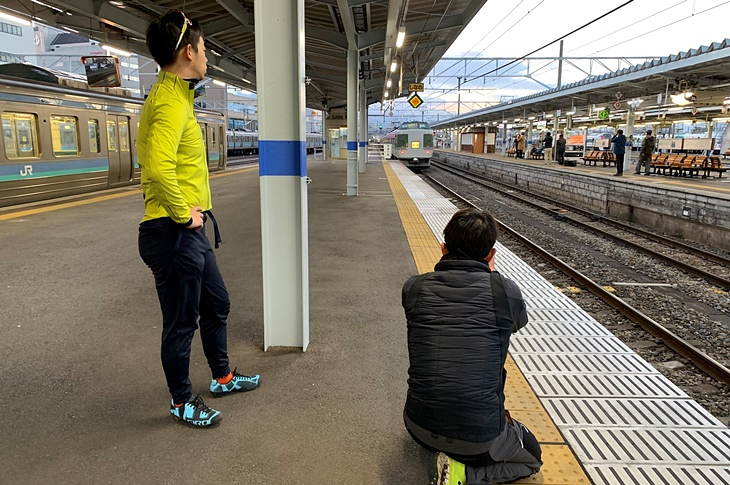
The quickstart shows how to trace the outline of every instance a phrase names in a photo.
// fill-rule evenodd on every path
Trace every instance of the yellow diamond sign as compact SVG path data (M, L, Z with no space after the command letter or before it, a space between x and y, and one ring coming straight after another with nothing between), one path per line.
M419 97L417 93L416 92L408 101L408 103L414 108L418 108L422 103L423 105L423 100Z

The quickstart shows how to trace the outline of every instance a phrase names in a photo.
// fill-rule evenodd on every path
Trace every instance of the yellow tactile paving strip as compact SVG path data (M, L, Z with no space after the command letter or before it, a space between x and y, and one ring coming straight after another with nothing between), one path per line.
M543 466L540 473L515 483L579 485L586 485L591 483L578 461L535 395L521 372L509 356L505 366L508 374L505 390L506 399L505 406L513 417L524 423L535 435L541 444L543 455ZM383 164L413 255L419 273L430 272L441 257L440 245L422 215L388 162Z

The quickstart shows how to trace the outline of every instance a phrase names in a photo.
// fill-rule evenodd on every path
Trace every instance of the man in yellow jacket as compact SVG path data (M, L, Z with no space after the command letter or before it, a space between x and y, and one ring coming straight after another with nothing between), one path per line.
M212 206L204 141L193 110L194 87L205 76L207 65L202 29L198 23L190 20L180 11L172 11L150 24L147 33L147 47L161 69L157 82L152 88L143 108L138 133L137 146L146 211L139 228L139 251L143 260L153 272L163 317L161 356L168 387L172 397L170 412L174 418L197 427L206 427L218 424L222 418L220 412L207 406L199 395L194 397L189 376L191 342L199 323L204 353L212 373L210 391L215 396L256 389L260 376L246 376L230 370L227 352L227 334L226 323L230 305L227 291L205 232L205 222L209 218L216 224L210 212ZM215 226L217 248L219 236Z

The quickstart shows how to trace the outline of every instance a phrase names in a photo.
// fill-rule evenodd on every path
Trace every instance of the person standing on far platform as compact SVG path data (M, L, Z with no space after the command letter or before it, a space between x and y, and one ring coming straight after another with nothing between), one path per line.
M543 143L544 153L545 159L548 164L552 163L553 159L553 138L550 132L546 132L546 133L543 139Z
M441 246L443 256L432 272L411 277L402 288L402 303L406 314L409 360L407 397L404 409L404 421L407 431L418 444L437 454L437 485L475 484L484 485L513 481L537 473L541 466L541 448L536 438L524 425L513 419L504 407L505 365L511 335L528 323L525 304L518 286L494 270L495 245L497 234L496 222L492 216L478 209L462 209L455 213L444 229L445 242Z
M518 134L516 139L517 143L517 149L516 158L524 159L524 155L525 143L525 138L523 133L519 133L521 134Z
M567 140L564 137L562 133L560 133L556 142L556 160L559 165L565 165L565 156Z
M195 21L191 21L180 11L171 11L149 25L146 37L147 46L152 56L161 68L157 82L152 88L144 104L139 125L137 144L145 211L139 230L139 254L154 276L163 320L161 346L162 365L171 397L170 413L176 419L196 427L207 427L219 423L222 418L220 412L207 406L199 395L194 397L189 376L191 343L199 324L203 348L212 376L209 388L214 397L255 389L259 384L259 376L246 376L230 370L227 349L227 319L230 307L229 297L212 249L205 233L206 220L213 222L217 248L220 238L216 222L211 212L212 205L205 148L200 128L193 110L195 86L206 75L207 63L202 27Z
M645 164L645 171L644 175L650 175L650 170L651 160L655 145L655 141L652 135L652 130L647 130L646 135L642 143L640 154L639 158L636 165L635 174L640 174L642 162Z
M623 176L623 169L626 146L626 137L623 133L623 130L619 129L615 135L611 139L611 143L613 143L613 151L615 155L616 159L616 170L615 176Z

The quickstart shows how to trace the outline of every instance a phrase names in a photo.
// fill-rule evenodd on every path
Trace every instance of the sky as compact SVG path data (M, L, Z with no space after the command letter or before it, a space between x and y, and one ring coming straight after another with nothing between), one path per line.
M551 42L596 19L592 24L564 38L564 56L582 57L665 56L723 40L730 35L730 0L604 0L600 1L574 0L487 0L484 6L452 45L444 57L500 57L519 58ZM455 111L457 76L462 76L462 103L461 113L495 104L505 97L520 97L554 87L557 81L557 62L533 61L529 62L529 74L542 84L526 78L497 78L479 76L497 67L484 61L466 61L442 60L424 80L426 90L423 97L429 110ZM574 62L581 70L568 64L563 64L562 85L586 78L588 73L601 74L609 71L598 64L586 60ZM558 57L560 42L556 42L530 56L535 57ZM525 75L528 71L528 63L520 62L512 67L510 72ZM607 60L603 62L612 71L629 66L616 60ZM404 110L407 106L404 97L396 102L396 110ZM630 64L642 64L645 59L633 59Z

